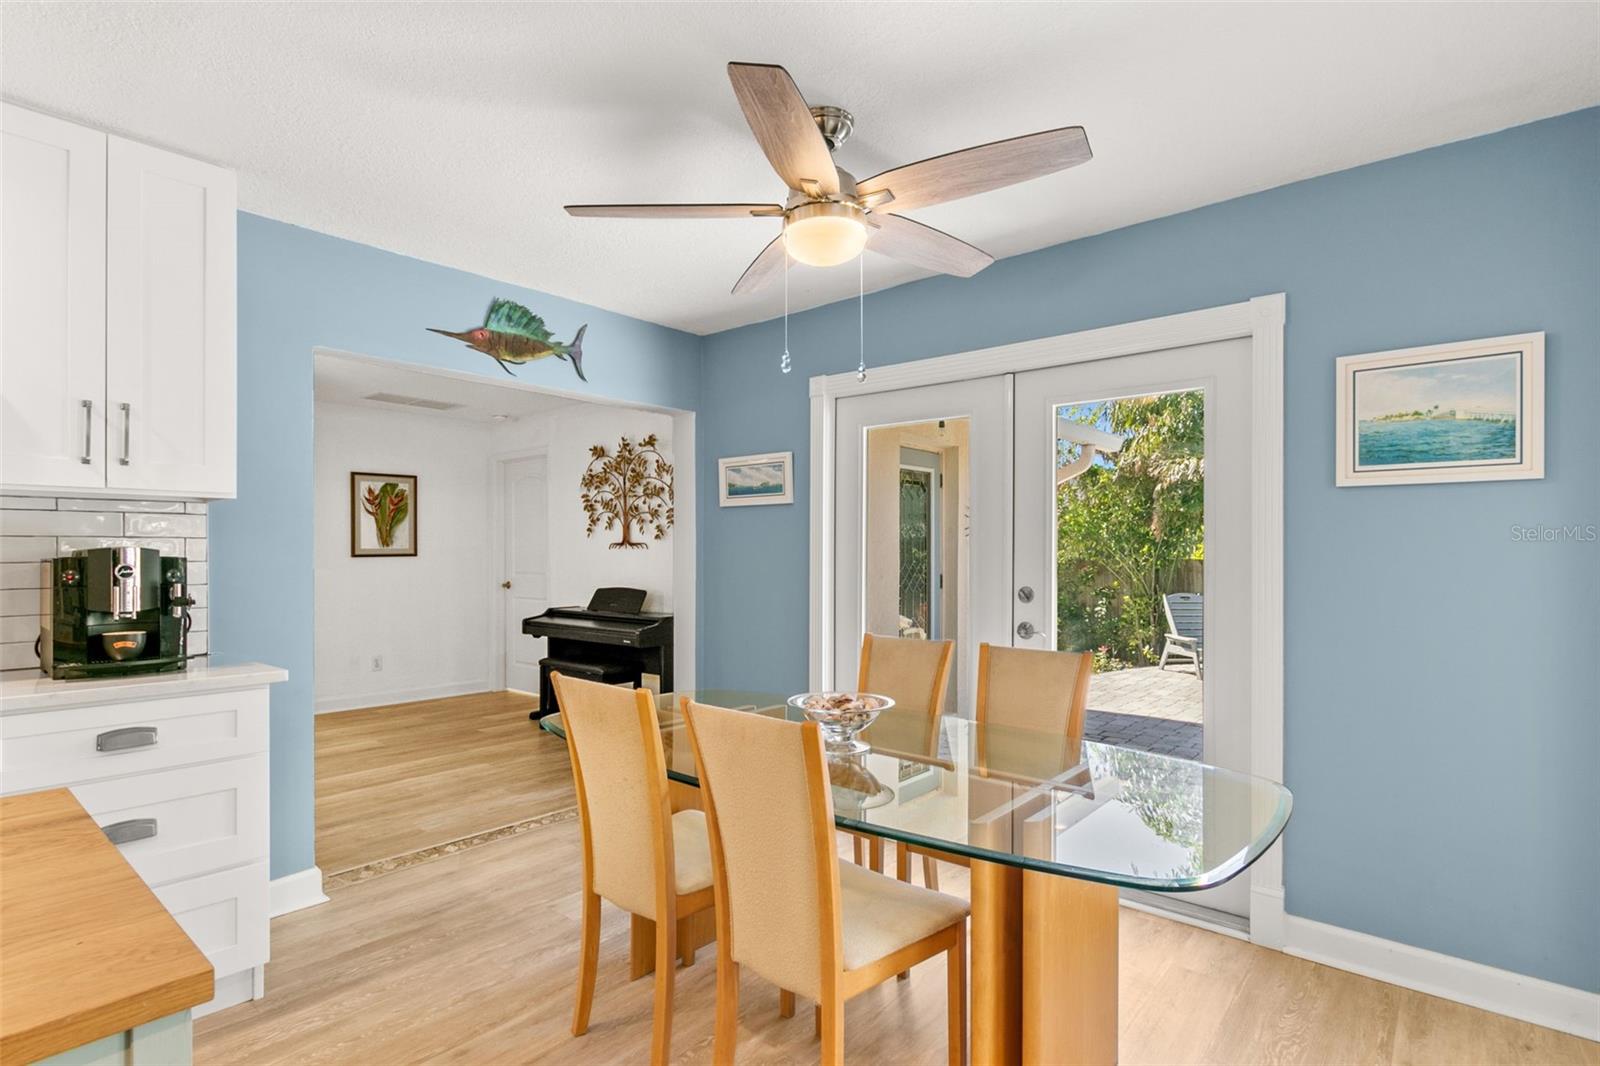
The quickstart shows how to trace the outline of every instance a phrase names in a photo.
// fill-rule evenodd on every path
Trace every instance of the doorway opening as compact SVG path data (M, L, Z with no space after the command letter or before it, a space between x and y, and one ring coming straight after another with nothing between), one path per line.
M316 850L323 873L331 877L430 848L468 846L571 806L574 801L565 745L532 721L546 641L522 633L522 621L552 607L586 605L597 587L629 586L645 591L644 610L675 615L678 670L693 672L693 597L674 594L694 584L693 415L612 402L321 349L314 355L315 672ZM643 550L611 551L605 529L589 535L581 485L594 446L616 450L623 436L636 442L650 436L678 468L675 524ZM351 472L407 495L394 539L409 551L375 555Z

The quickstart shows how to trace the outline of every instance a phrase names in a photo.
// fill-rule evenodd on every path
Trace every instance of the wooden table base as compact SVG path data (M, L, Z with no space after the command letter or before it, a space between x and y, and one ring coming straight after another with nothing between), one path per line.
M1117 1061L1118 933L1119 902L1116 888L1061 876L975 861L971 864L972 1060L974 1066L1109 1066Z

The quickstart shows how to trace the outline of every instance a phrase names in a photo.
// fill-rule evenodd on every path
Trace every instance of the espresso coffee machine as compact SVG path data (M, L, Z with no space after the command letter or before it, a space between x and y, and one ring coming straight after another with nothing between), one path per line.
M57 680L83 679L185 669L190 608L195 601L188 595L186 559L163 556L152 548L112 547L80 550L46 563L50 606L41 638L40 658L43 670Z

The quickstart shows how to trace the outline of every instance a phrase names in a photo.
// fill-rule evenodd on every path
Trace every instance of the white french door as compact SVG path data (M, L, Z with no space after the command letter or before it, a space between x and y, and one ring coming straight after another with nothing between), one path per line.
M915 635L921 628L897 608L897 560L903 558L898 499L901 457L907 449L944 455L945 494L955 472L961 564L956 567L956 619L945 618L944 635L957 640L955 689L958 713L971 715L978 643L1047 649L1076 645L1071 638L1058 644L1058 484L1072 458L1073 412L1109 410L1111 401L1181 395L1203 413L1203 552L1183 561L1186 575L1203 589L1203 661L1160 667L1142 662L1119 676L1096 674L1088 706L1095 711L1099 685L1107 707L1130 708L1129 694L1156 689L1156 703L1104 715L1098 721L1148 718L1163 735L1200 736L1189 757L1246 771L1250 770L1251 397L1251 340L1246 337L938 384L842 397L835 402L831 667L821 683L843 687L854 683L862 633ZM1249 915L1249 878L1240 878L1222 888L1180 896L1185 905L1238 916ZM1161 699L1182 700L1189 720L1168 722L1162 715ZM1088 439L1106 441L1117 434L1090 424ZM1158 652L1166 626L1162 618L1153 637Z

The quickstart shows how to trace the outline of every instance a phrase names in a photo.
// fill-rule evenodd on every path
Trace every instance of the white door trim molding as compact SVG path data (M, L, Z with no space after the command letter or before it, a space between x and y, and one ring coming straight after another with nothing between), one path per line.
M1285 295L1278 292L1239 303L980 350L874 368L864 382L853 372L811 377L810 525L810 684L817 687L832 673L834 603L832 595L834 492L833 466L837 400L844 397L985 377L1239 338L1251 339L1252 386L1251 583L1251 773L1281 781L1283 768L1283 379ZM1280 949L1285 945L1281 840L1251 868L1250 930L1253 942Z

